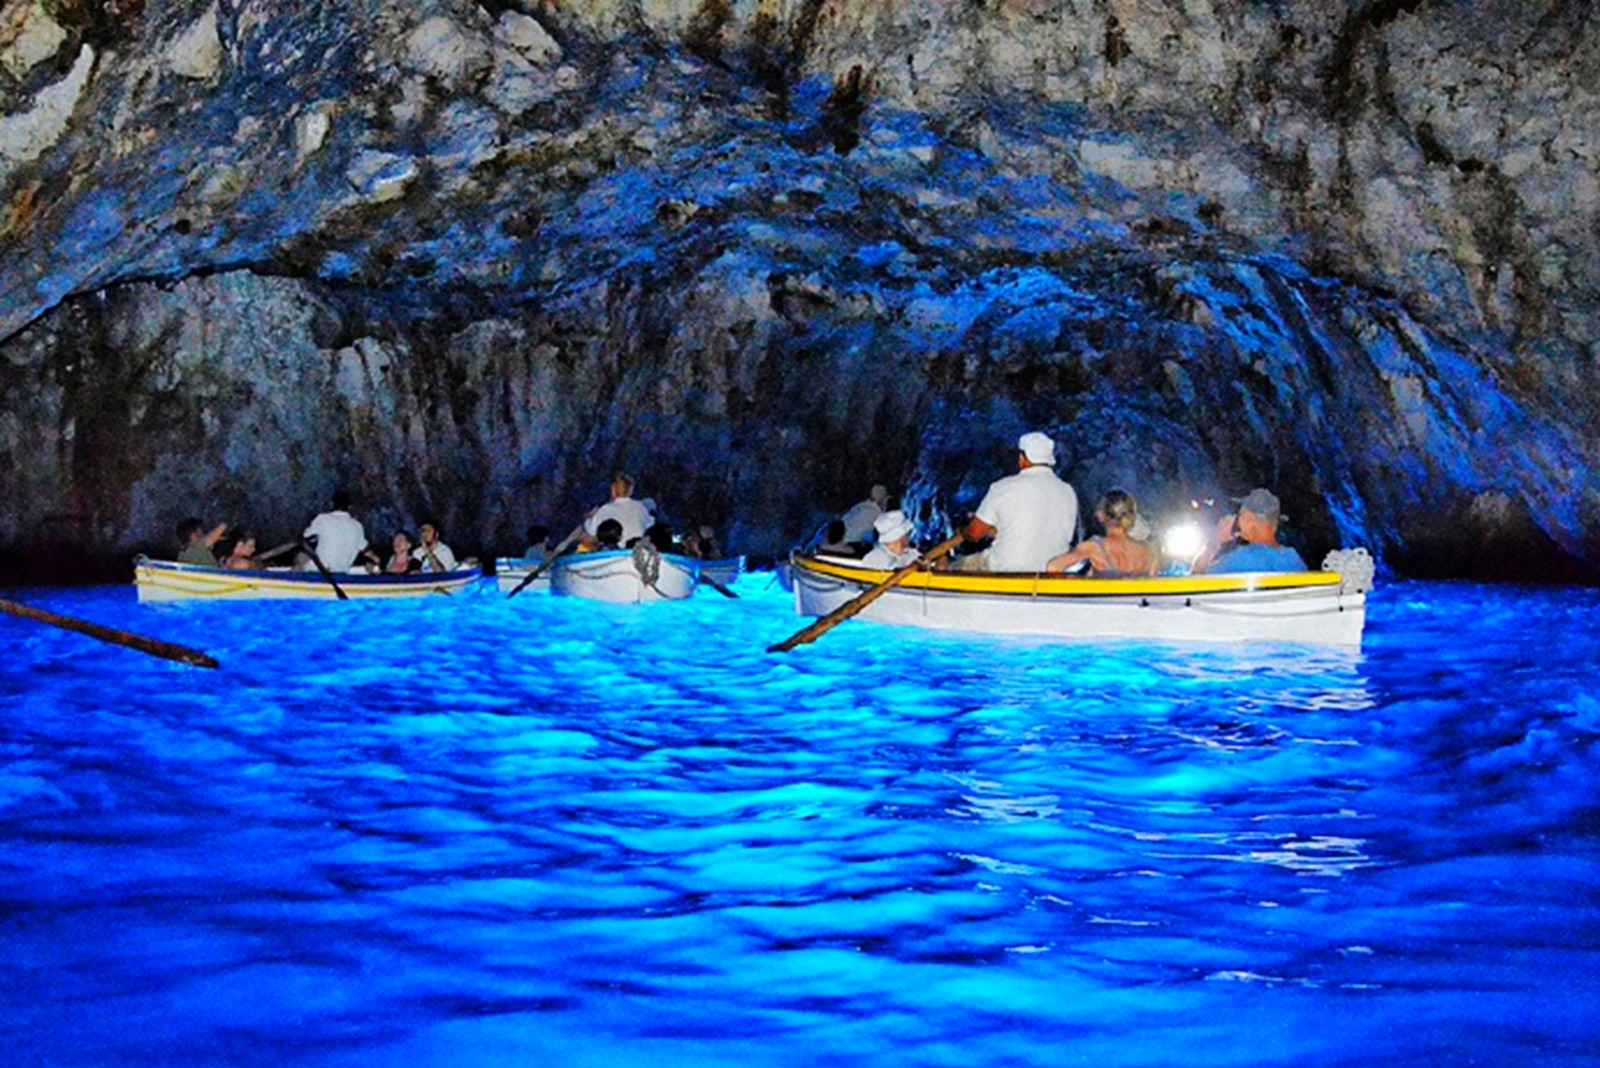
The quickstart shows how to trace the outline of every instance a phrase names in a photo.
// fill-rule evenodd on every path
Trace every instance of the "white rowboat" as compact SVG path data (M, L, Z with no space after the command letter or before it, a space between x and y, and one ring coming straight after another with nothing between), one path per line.
M683 556L640 551L636 549L579 553L561 557L550 569L552 591L557 594L613 603L630 604L683 599L692 595L698 584L698 561Z
M1055 574L980 573L919 570L861 610L861 619L931 628L1001 634L1026 634L1078 639L1124 638L1149 640L1268 641L1359 646L1365 625L1365 594L1333 572L1257 573L1139 578L1094 578ZM888 579L892 572L861 567L858 561L832 557L795 557L791 562L796 609L800 615L824 615Z
M338 599L334 589L319 572L284 569L236 570L140 558L135 564L135 581L139 603L216 599ZM418 572L405 575L337 573L333 576L349 599L411 597L440 593L451 594L469 588L481 578L481 568L472 566L441 573Z

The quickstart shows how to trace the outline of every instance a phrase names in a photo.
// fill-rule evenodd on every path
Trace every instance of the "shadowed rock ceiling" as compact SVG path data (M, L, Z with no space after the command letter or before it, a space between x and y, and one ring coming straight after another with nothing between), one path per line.
M1046 429L1062 442L1063 472L1089 500L1115 484L1133 490L1156 520L1259 484L1278 492L1305 555L1361 543L1402 574L1592 579L1600 566L1600 321L1600 18L1587 2L1008 0L949 2L425 2L421 0L5 0L0 16L0 529L13 582L169 550L170 527L191 512L291 537L338 484L353 489L371 535L436 516L459 548L487 555L516 549L530 520L564 530L603 495L609 470L627 467L676 520L716 523L734 549L775 554L882 481L904 494L928 530L974 506L1024 429Z

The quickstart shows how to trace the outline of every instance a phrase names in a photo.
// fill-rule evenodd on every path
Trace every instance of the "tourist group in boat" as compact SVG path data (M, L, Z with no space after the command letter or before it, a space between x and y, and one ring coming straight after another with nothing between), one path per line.
M1015 470L991 483L975 511L938 545L918 544L916 523L881 484L837 517L778 568L801 613L829 618L839 612L927 627L1084 636L1268 637L1359 642L1372 566L1363 549L1330 556L1321 572L1311 572L1298 552L1279 541L1280 501L1266 488L1254 488L1189 547L1158 546L1132 492L1110 487L1099 496L1091 517L1099 532L1082 538L1078 492L1056 473L1056 442L1034 430L1016 442ZM347 596L346 585L361 596L452 591L481 575L475 560L458 561L434 520L393 533L386 547L373 546L342 491L296 540L261 554L253 532L186 519L179 526L178 566L141 560L137 577L143 599L215 596ZM512 596L535 583L562 594L629 603L682 599L705 583L728 597L744 560L722 556L712 529L693 522L681 533L665 522L654 502L634 498L635 480L618 472L608 495L564 540L552 546L548 527L531 527L523 553L496 559L499 587ZM272 557L293 553L289 567L267 568Z
M967 572L1043 573L1054 574L1071 572L1100 577L1155 576L1163 567L1162 552L1150 543L1151 528L1140 514L1135 496L1122 488L1107 489L1096 506L1093 517L1104 533L1079 540L1079 501L1075 489L1055 473L1055 441L1041 432L1028 432L1017 441L1016 472L993 482L975 512L961 527L964 543L988 547L936 565ZM1269 489L1257 488L1238 500L1238 508L1221 517L1197 555L1180 563L1187 573L1302 572L1307 568L1298 551L1279 543L1280 501ZM826 555L861 558L862 566L893 571L917 561L922 554L912 541L914 524L893 502L885 485L874 485L869 496L829 523L818 548Z

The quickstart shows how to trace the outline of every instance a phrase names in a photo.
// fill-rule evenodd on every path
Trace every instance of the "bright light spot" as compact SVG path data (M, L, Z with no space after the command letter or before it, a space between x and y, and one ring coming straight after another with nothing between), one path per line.
M1201 551L1205 544L1205 537L1199 526L1193 523L1185 523L1166 529L1161 543L1167 556L1173 559L1192 561Z

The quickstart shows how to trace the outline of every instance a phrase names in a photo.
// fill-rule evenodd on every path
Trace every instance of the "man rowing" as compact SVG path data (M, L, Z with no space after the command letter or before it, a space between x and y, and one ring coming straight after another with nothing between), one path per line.
M367 538L362 524L350 514L351 495L341 488L333 494L330 511L318 514L304 531L303 537L311 543L323 567L332 572L344 572L350 570L357 557L367 548Z
M953 566L960 570L998 572L1043 572L1050 559L1071 549L1077 531L1078 501L1074 488L1055 474L1055 442L1040 431L1022 434L1017 444L1017 473L993 482L963 532L969 542L992 536L994 541L986 551L964 557Z
M584 522L583 549L590 550L597 548L600 525L608 519L615 519L621 526L621 547L628 547L645 533L654 522L654 518L644 504L631 496L634 489L634 481L627 473L618 472L612 478L609 502L595 510Z

